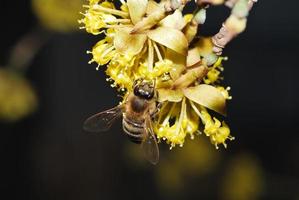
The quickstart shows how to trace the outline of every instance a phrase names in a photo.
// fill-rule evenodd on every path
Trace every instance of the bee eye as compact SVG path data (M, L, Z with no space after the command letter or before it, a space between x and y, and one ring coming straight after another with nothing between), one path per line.
M143 91L142 96L143 98L149 100L153 98L154 93L151 91Z
M134 95L142 98L145 99L149 100L153 98L154 94L154 91L148 88L144 88L143 86L137 85L139 86L135 86L133 92L134 90Z
M149 100L153 98L154 94L155 93L152 92L148 93L147 98L148 100L149 98Z
M139 90L140 90L139 87L136 86L134 89L134 95L139 96L140 95Z

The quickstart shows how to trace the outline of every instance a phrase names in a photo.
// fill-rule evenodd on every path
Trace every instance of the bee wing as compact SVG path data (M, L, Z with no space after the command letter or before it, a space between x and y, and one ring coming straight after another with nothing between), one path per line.
M85 121L83 125L83 129L89 132L103 132L109 130L112 125L114 121L122 115L122 111L123 107L124 106L120 105L113 108L96 114L90 117Z
M159 159L159 151L156 138L153 131L152 124L150 117L147 117L145 120L145 126L144 131L145 137L141 145L145 158L154 165L158 163Z

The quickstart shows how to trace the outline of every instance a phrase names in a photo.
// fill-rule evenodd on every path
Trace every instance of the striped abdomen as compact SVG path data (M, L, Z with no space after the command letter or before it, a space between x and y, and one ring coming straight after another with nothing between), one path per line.
M124 115L123 120L123 129L124 131L128 136L131 141L135 143L141 143L142 140L144 135L144 123L139 123L135 122L128 118Z

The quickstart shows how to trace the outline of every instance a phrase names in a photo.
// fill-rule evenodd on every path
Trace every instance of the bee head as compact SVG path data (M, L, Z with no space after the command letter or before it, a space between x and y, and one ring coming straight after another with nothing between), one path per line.
M134 95L144 99L150 100L154 97L155 91L154 87L155 89L154 82L152 81L146 81L142 79L139 79L135 81L133 91L134 91Z

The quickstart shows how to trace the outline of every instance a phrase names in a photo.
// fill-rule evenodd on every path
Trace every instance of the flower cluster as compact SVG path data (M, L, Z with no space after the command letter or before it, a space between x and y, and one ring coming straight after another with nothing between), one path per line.
M158 2L151 0L121 0L116 4L109 1L89 0L89 4L83 6L87 9L82 13L83 17L79 22L86 31L95 35L103 34L102 38L89 52L93 57L89 63L97 62L99 70L101 65L106 67L107 80L112 82L111 86L128 93L132 91L134 81L141 78L155 81L155 86L158 94L158 98L161 108L153 122L154 131L158 139L164 140L170 144L171 148L177 145L182 146L187 135L193 138L196 133L203 132L211 141L218 149L218 144L223 144L226 148L226 141L233 139L228 126L209 114L209 109L225 116L225 108L226 100L231 99L228 92L230 88L225 88L219 85L221 79L220 74L223 70L222 61L227 58L217 56L212 52L213 44L211 38L196 37L198 28L205 20L205 12L201 8L196 14L183 14L183 8L190 1L186 0L165 0Z

